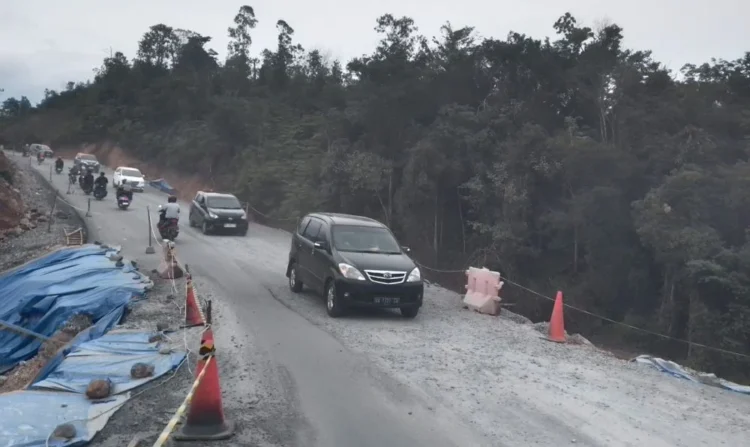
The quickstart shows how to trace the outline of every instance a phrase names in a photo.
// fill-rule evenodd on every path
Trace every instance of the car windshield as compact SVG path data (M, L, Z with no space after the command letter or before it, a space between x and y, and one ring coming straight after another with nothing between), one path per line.
M127 177L142 177L142 173L139 170L135 169L122 169L121 171L121 175Z
M207 197L207 205L209 208L224 209L238 209L242 208L239 202L235 197L231 196L217 196L213 197Z
M94 155L88 154L83 154L78 157L82 160L89 161L97 161L96 157Z
M332 235L334 247L339 251L346 252L378 253L391 254L395 254L402 253L398 243L392 235L387 229L380 227L358 226L338 225L333 227Z

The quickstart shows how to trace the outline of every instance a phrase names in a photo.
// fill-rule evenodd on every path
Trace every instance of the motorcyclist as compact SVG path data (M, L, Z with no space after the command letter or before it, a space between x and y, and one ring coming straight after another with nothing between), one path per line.
M180 208L177 202L177 197L171 194L168 198L168 203L161 207L159 211L160 218L159 223L159 227L161 227L170 219L174 219L179 220Z
M41 163L44 159L44 155L43 151L39 150L37 153L37 160Z
M64 162L62 158L60 157L58 157L55 163L55 166L56 170L61 171L63 170L64 166Z
M124 195L128 198L131 203L132 201L133 195L132 190L126 179L123 179L120 185L118 186L116 195L116 199L118 199L123 195Z
M106 188L108 184L108 180L104 172L101 172L99 176L94 182L95 186L97 187L101 187Z
M84 189L88 188L93 189L94 183L95 180L91 169L88 169L85 174L83 180L83 187Z

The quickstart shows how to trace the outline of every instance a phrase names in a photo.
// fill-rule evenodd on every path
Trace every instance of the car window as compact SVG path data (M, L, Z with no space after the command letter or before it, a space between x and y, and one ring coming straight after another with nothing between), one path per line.
M347 252L382 253L401 253L400 247L390 231L382 227L357 226L349 225L337 225L332 229L333 245L338 251Z
M305 229L303 236L313 242L317 241L318 234L320 230L322 222L317 219L312 219L308 225Z
M301 221L297 229L297 233L301 235L302 235L305 229L305 228L310 220L310 218L309 216L305 216Z
M328 231L328 224L324 222L325 223L322 223L321 227L317 236L316 242L329 242L327 233Z
M81 154L79 157L80 159L90 161L95 161L97 160L95 156L90 154Z
M121 169L121 174L128 177L142 177L142 173L139 170L135 169Z
M207 206L211 208L222 209L238 209L243 208L236 197L232 196L215 196L207 198Z

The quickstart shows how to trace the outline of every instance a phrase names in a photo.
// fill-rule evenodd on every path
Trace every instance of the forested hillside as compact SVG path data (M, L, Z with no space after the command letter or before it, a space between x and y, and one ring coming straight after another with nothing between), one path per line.
M70 82L65 91L46 90L44 100L34 108L25 100L5 100L0 135L6 143L45 142L53 146L113 142L140 160L203 177L239 195L257 209L277 218L293 218L312 209L365 214L387 222L426 266L458 270L469 263L500 268L509 279L550 295L562 288L569 303L612 319L682 339L750 355L750 165L748 161L750 126L750 52L736 61L715 61L670 73L646 51L623 48L623 29L613 24L595 30L580 24L567 13L554 24L555 37L540 39L512 31L505 39L478 39L471 28L454 28L447 22L435 39L420 35L413 19L385 14L375 22L382 39L372 53L347 62L333 61L295 41L292 25L278 19L278 46L258 52L251 44L257 19L252 8L245 5L230 24L229 58L221 61L210 47L211 37L157 23L143 35L134 59L118 52L105 59L92 82ZM628 343L734 378L750 371L748 359L651 336L569 310L565 312L571 329ZM509 287L506 292L518 301L516 308L535 318L548 316L549 304Z

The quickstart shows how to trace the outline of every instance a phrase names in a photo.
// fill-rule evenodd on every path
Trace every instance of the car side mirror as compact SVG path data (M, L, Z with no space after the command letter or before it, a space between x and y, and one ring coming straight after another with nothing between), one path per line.
M403 246L401 247L404 252L408 254L408 253L412 252L411 251L410 247L406 246Z

